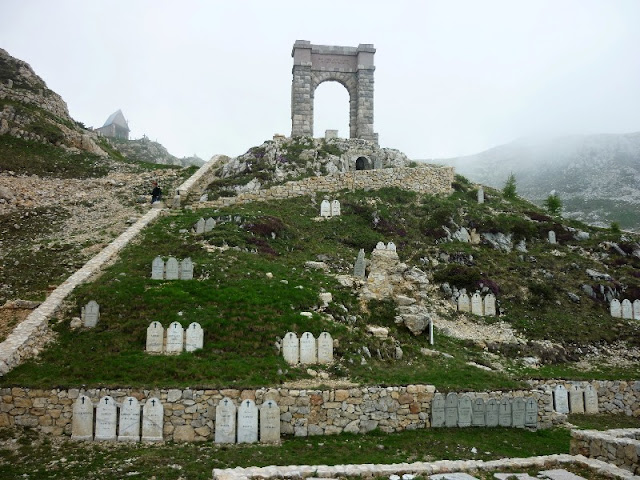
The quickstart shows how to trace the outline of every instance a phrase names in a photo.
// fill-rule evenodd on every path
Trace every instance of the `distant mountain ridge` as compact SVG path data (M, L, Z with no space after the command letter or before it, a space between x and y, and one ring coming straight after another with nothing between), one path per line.
M516 176L518 194L539 204L554 189L564 203L564 216L579 219L598 226L608 226L612 222L619 222L624 229L640 230L640 132L625 134L576 135L543 139L522 139L469 156L435 160L439 163L455 166L457 172L476 182L498 188L502 187L511 172Z

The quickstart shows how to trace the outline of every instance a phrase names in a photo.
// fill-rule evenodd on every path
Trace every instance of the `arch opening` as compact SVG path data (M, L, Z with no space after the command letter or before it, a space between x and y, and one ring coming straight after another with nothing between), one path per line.
M361 156L356 159L356 170L371 170L372 166L370 161L367 157Z
M349 138L351 131L350 106L351 102L350 94L346 86L335 80L329 80L321 83L316 87L312 98L313 106L313 134L317 137L325 137L325 130L338 130L338 138Z

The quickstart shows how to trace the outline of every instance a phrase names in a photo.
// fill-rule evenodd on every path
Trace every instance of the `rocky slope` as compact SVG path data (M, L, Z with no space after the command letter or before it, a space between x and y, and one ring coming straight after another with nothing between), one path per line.
M470 156L440 160L438 162L454 166L458 172L476 182L499 188L503 186L510 172L515 175L519 194L539 204L554 189L564 203L566 216L579 219L595 225L608 226L612 222L619 222L622 227L640 231L640 133L629 134L572 136L541 140L520 140Z
M149 140L146 136L141 139L133 140L111 139L104 139L116 150L130 160L151 163L178 166L184 167L193 166L202 166L206 161L196 156L179 158L169 153L167 149L159 143Z

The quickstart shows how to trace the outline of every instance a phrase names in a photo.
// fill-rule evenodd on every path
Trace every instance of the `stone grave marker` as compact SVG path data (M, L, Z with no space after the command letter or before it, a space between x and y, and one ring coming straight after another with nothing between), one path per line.
M180 353L183 351L184 337L184 331L182 325L178 322L172 322L167 329L166 350L165 348L166 353Z
M556 236L554 231L549 231L548 234L548 243L551 244L557 244L556 240Z
M72 421L72 433L71 438L74 440L93 440L93 425L94 411L92 401L88 396L80 395L74 403Z
M275 401L271 400L267 400L260 408L260 434L259 439L261 443L280 443L280 409Z
M314 364L317 362L316 345L316 340L314 336L309 332L304 332L300 338L300 363L305 364Z
M140 441L140 406L138 400L134 397L126 397L123 401L120 410L118 436L118 441Z
M378 242L375 248L375 249L382 250L386 250L386 245L382 242Z
M194 269L192 260L188 257L180 261L180 279L185 280L193 280L193 273Z
M247 399L242 401L237 411L238 418L237 421L237 443L254 443L258 441L258 410L253 400Z
M95 300L90 300L86 305L86 306L82 308L82 312L83 326L89 328L95 327L99 320L100 316L99 305Z
M633 318L637 320L640 320L640 300L636 299L633 303Z
M236 407L233 401L229 397L224 397L218 404L216 408L215 433L214 439L215 443L235 443L236 439Z
M152 270L151 279L160 280L164 279L164 269L165 265L164 261L161 257L157 256L152 262Z
M590 384L586 386L584 393L585 413L590 414L596 414L599 412L597 390Z
M294 332L288 332L285 336L283 340L282 345L283 356L286 362L290 365L295 365L299 363L299 342L298 338Z
M341 206L339 201L334 199L331 203L331 216L340 216L341 214Z
M146 340L146 351L152 353L160 353L163 351L164 335L164 329L160 323L154 320L147 329Z
M97 406L96 411L95 438L96 441L111 441L116 440L117 408L116 404L113 398L109 396L103 396L100 400Z
M172 257L169 257L166 263L166 274L165 278L168 280L175 280L179 279L179 264L176 258Z
M526 398L525 409L525 426L530 427L537 428L538 422L538 406L537 401L532 397Z
M472 295L471 300L471 313L476 315L483 316L483 303L481 295L477 292Z
M331 335L327 332L322 332L319 336L317 340L317 346L318 350L317 357L317 362L320 364L329 364L333 362L333 339Z
M566 388L562 385L557 385L553 391L554 403L555 412L559 413L568 414L569 412L568 397Z
M482 204L485 202L484 191L482 186L480 186L477 192L477 202L478 204Z
M504 397L499 401L498 424L501 426L511 426L512 420L512 408L510 398Z
M321 202L320 215L320 217L330 217L331 215L331 209L330 202L326 199Z
M195 233L198 234L203 234L205 230L205 225L206 223L204 219L202 218L200 218L196 223L194 227L195 229Z
M458 427L467 427L471 426L472 420L472 403L470 397L467 395L463 395L459 398L458 407Z
M355 263L354 270L354 276L360 278L365 278L365 254L364 249L360 249Z
M187 329L186 332L185 350L188 352L192 352L199 349L203 349L203 330L200 325L200 324L196 322L192 322Z
M629 299L624 299L621 303L621 314L622 318L627 319L632 319L633 317L633 309L632 304Z
M445 402L445 427L456 427L458 423L458 397L456 393L451 392L447 394Z
M612 317L621 318L622 316L621 305L619 300L617 299L612 299L610 303L610 314Z
M499 422L499 405L496 399L490 398L486 404L486 427L494 427L498 426Z
M211 231L215 228L216 223L214 219L212 217L208 217L210 218L206 219L204 227L204 232L207 233Z
M496 314L496 300L494 294L490 293L485 296L483 301L484 305L484 315L487 316L495 316Z
M524 428L525 424L526 408L526 403L523 397L518 397L513 400L512 406L512 425L517 428Z
M569 397L570 409L571 413L584 413L584 393L582 389L577 385L572 385L569 391Z
M433 399L432 404L432 409L431 413L432 417L431 422L431 427L441 427L445 426L445 399L443 395L439 393L436 393Z
M459 295L458 300L458 311L463 312L469 312L470 310L470 301L468 295L465 293L463 293Z
M143 408L142 423L142 441L163 441L164 409L159 399L155 397L148 398Z
M481 398L476 398L472 404L472 426L484 427L486 425L485 414L485 401Z
M397 251L396 246L393 242L388 242L386 249L389 251L395 252Z

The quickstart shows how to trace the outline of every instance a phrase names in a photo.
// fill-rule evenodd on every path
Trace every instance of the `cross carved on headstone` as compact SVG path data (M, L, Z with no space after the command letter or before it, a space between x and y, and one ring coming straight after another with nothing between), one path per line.
M152 405L154 408L155 404L155 400L156 399L152 400Z
M130 398L129 401L129 403L131 406L133 399Z
M247 401L247 405L246 403L247 407L250 405L250 401L248 399Z
M225 406L226 406L228 402L228 400L226 399L224 400Z
M82 404L86 403L85 402L85 397L82 397L81 400L82 400Z
M108 398L105 398L105 404L108 404Z

